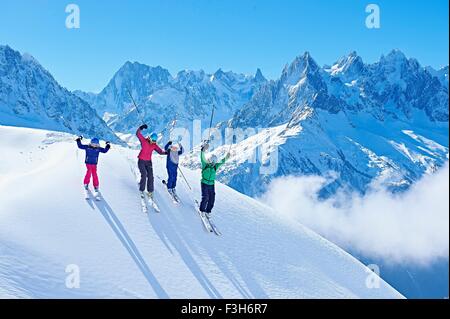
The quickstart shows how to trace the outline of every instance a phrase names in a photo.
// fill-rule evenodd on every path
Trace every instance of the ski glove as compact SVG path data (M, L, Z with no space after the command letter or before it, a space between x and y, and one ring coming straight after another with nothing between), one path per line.
M204 142L201 147L201 151L203 152L208 150L209 148L209 141L204 141Z
M84 137L80 135L76 140L77 141L81 141L83 138Z
M172 140L171 142L170 140L168 143L169 146L173 144Z
M143 125L138 128L141 130L148 129L148 125L146 124Z

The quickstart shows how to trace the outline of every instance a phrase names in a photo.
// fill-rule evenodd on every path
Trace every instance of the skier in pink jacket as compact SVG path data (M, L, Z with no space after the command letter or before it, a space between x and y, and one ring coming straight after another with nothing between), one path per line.
M139 185L139 189L142 195L144 194L146 185L149 198L153 199L154 185L154 180L152 162L152 155L154 151L155 151L161 155L167 154L157 145L157 134L153 133L148 137L143 137L142 130L148 129L148 126L145 124L138 128L136 134L141 144L141 150L138 156L138 166L141 176Z

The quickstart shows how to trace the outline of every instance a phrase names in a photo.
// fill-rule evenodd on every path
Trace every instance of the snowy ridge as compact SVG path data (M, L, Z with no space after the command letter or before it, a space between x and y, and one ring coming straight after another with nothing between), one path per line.
M29 54L21 54L7 46L0 46L0 124L57 130L90 136L101 136L112 141L119 142L118 138L106 124L86 102L60 86L47 70L46 70Z
M237 110L250 100L254 93L266 80L259 69L254 76L225 72L220 69L213 74L208 74L201 70L197 71L185 70L179 72L176 76L172 76L169 71L159 66L153 67L138 63L127 62L119 69L105 88L98 95L76 91L74 93L92 105L103 119L105 114L115 115L114 120L107 123L117 132L128 133L134 131L137 122L146 122L156 131L165 131L166 125L176 117L179 126L189 126L194 119L200 120L207 124L213 105L216 109L216 122L229 120ZM129 95L129 90L139 107L139 111L135 108Z
M217 204L213 215L223 234L221 238L204 232L192 205L192 196L199 196L199 173L185 169L185 173L194 190L194 194L190 193L180 179L178 188L183 205L175 207L163 188L160 178L165 178L164 158L155 157L156 187L156 199L163 213L145 215L141 211L134 172L137 152L114 145L110 153L101 155L99 169L103 202L83 200L81 181L84 172L83 153L78 151L71 135L39 130L0 126L0 147L9 154L0 169L0 297L46 298L50 297L87 298L101 297L177 298L401 298L402 296L382 280L379 290L366 288L368 270L354 258L336 246L304 227L291 225L269 208L219 183L217 187ZM76 265L80 272L80 289L70 289L65 287L67 265ZM10 192L5 189L20 189L20 192Z
M245 194L253 196L262 194L270 182L279 176L290 176L311 175L328 176L331 172L337 177L321 191L321 196L326 197L345 187L362 193L376 185L380 186L395 192L407 189L424 174L432 174L448 160L448 124L437 125L421 118L415 123L397 122L389 119L382 123L373 120L370 116L363 117L347 116L343 113L333 114L320 110L315 110L308 108L296 118L297 125L285 124L264 130L230 147L228 144L213 151L221 158L231 149L233 157L224 166L225 173L219 178L222 182ZM199 167L194 154L182 161L184 166L194 168ZM276 169L267 174L261 172L261 167L273 165L270 161L276 161Z
M333 66L320 68L308 52L301 56L285 67L279 80L266 83L253 97L229 122L229 126L236 128L285 126L289 128L298 127L296 136L289 137L282 144L277 155L279 164L276 174L260 176L257 172L259 165L252 167L246 163L246 155L238 152L235 163L229 163L226 176L221 180L228 185L246 194L253 196L262 194L270 181L279 176L298 175L326 175L334 171L338 178L323 191L322 195L326 197L342 187L364 193L374 184L381 184L393 191L400 191L409 187L424 174L433 173L448 160L448 85L444 81L448 68L437 71L421 67L415 59L407 58L400 50L394 50L374 64L364 64L361 58L354 52L336 62ZM276 144L272 145L268 142L252 144L255 139L247 139L238 149L247 148L251 143L253 148L272 149ZM248 187L250 181L242 175L251 171L252 187ZM431 145L439 145L438 149Z

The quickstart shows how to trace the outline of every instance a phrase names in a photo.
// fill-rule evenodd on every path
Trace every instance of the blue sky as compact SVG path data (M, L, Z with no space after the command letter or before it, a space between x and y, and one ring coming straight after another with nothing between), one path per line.
M253 74L259 66L266 77L274 79L279 76L284 65L307 50L319 64L331 64L341 56L355 50L368 62L375 62L382 54L398 47L408 56L417 58L420 63L437 68L448 64L449 45L448 40L448 0L442 0L368 0L140 0L70 0L0 0L0 44L6 44L22 52L29 52L45 66L64 87L97 92L104 87L114 74L127 60L166 67L173 74L183 69L203 69L208 72L213 72L219 68ZM81 12L81 29L71 31L65 27L65 6L70 3L79 5ZM381 11L381 29L368 29L365 25L366 13L365 8L368 3L377 3Z

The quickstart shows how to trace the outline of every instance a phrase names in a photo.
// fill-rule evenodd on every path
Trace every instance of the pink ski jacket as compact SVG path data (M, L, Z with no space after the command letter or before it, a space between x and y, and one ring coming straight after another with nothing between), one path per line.
M141 130L137 129L136 135L138 138L141 144L141 150L138 156L139 159L146 161L151 161L152 159L152 155L153 151L155 151L161 155L163 155L166 153L156 144L158 143L152 143L150 142L142 135Z

